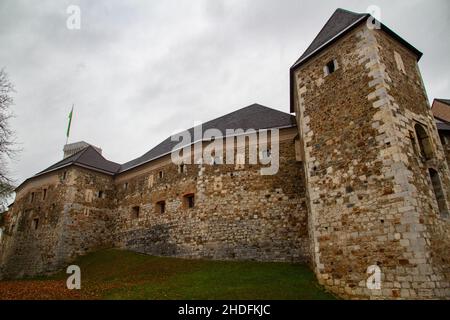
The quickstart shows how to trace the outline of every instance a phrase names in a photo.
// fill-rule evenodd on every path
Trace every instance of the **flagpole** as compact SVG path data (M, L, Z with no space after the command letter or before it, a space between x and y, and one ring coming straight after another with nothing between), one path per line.
M74 104L72 104L71 112L69 114L69 121L67 130L66 135L66 145L68 144L68 140L69 138L71 125L73 114Z

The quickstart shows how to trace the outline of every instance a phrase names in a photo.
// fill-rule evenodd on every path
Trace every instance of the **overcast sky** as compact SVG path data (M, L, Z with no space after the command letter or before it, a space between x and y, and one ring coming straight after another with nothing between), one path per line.
M308 46L337 7L364 13L371 4L381 7L381 21L425 54L419 63L430 100L450 97L450 38L450 1L417 0L377 1L224 0L78 1L36 1L0 0L0 66L5 68L16 88L13 127L22 151L9 168L18 183L62 158L68 114L73 102L75 106L70 142L84 140L102 148L104 156L113 161L122 163L141 155L173 133L193 126L195 121L206 121L256 102L289 113L288 69ZM81 30L70 30L66 27L67 7L72 4L81 7Z

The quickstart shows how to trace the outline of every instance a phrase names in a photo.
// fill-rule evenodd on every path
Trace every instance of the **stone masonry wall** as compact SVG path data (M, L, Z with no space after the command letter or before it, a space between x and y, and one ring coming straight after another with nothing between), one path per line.
M295 77L297 89L297 103L296 110L301 135L303 139L310 228L313 261L318 279L331 290L344 297L357 298L390 298L441 297L449 294L441 272L432 273L429 231L425 225L434 224L436 212L428 209L426 214L433 222L427 222L422 211L427 204L435 204L429 190L427 175L412 168L414 164L409 162L405 136L408 129L406 119L409 115L406 109L428 118L426 101L416 65L413 70L407 69L417 86L412 90L410 82L404 83L390 77L390 60L382 58L395 54L382 42L389 37L380 30L370 30L364 25L351 32L297 70ZM366 269L372 265L378 265L382 271L382 290L368 289L366 285ZM404 113L399 108L399 103L406 103L407 95L416 100L417 111L404 106ZM327 75L324 71L324 66L334 59L338 68L335 72ZM417 199L417 190L419 186L423 189L428 188L422 199ZM441 220L438 228L449 231L446 222ZM437 250L441 252L447 240L443 239ZM398 124L405 121L405 129ZM444 176L449 174L442 170ZM432 286L439 288L433 291Z
M391 87L389 93L394 112L394 120L397 126L397 135L400 152L408 157L404 160L409 172L409 180L416 190L409 195L417 201L410 201L412 205L410 220L402 224L406 231L415 231L415 234L406 234L403 240L404 245L409 244L411 248L408 257L408 264L402 265L410 274L407 278L411 284L411 288L407 284L402 289L404 295L408 297L407 288L413 297L417 294L422 297L450 297L450 221L448 211L450 200L450 174L444 150L442 146L420 73L416 58L408 51L392 39L378 32L376 38L381 47L380 54L381 61L386 67L386 71L389 75ZM414 134L414 127L417 122L426 128L431 143L432 155L430 159L423 159L409 136ZM440 212L437 202L428 170L430 167L438 172L445 199L445 212ZM405 71L400 70L395 60L395 55L400 56ZM420 244L424 244L419 251Z
M308 261L309 257L306 208L302 164L295 159L294 139L297 133L294 127L280 145L280 170L275 176L260 176L260 165L246 165L242 167L224 164L219 165L197 164L186 165L187 172L180 173L177 166L168 160L152 168L145 168L131 179L119 176L116 181L117 187L119 221L117 225L118 242L121 247L151 254L195 258L228 259L247 259L263 261ZM187 194L195 194L195 208L187 208L182 197ZM162 201L166 202L166 213L158 213L157 202ZM139 218L133 216L133 209L136 205L140 207ZM163 179L158 177L160 171L164 173Z
M6 217L5 230L0 246L0 274L4 277L19 277L52 272L65 266L78 256L99 248L116 246L150 254L198 258L227 259L247 259L265 261L309 261L309 243L302 163L296 159L294 142L297 132L296 127L282 130L280 149L280 168L278 174L271 176L261 176L259 170L262 165L186 165L184 172L180 172L178 166L172 163L169 156L118 176L114 179L110 176L75 166L46 175L28 182L17 194L13 208ZM166 213L157 213L156 202L166 200ZM188 208L184 195L194 194L194 208ZM138 215L132 210L139 207ZM45 200L42 194L47 189ZM161 170L163 177L157 178ZM35 219L39 219L36 229Z
M98 174L81 168L73 168L57 171L30 182L21 190L17 192L16 199L12 210L8 212L5 225L5 231L0 247L0 276L7 277L17 277L28 276L55 271L74 259L78 255L103 246L111 246L111 210L114 198L112 178L102 174ZM85 194L88 189L94 190L94 197L90 202L86 202ZM94 198L99 190L104 190L104 198Z

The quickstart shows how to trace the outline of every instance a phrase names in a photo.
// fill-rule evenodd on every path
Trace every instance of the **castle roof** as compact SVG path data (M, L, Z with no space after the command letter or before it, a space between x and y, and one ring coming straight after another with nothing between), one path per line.
M97 149L90 145L78 152L56 163L23 182L18 188L30 179L37 177L46 173L73 165L104 173L110 175L114 175L131 169L161 157L170 153L179 142L173 141L169 137L162 142L143 155L121 165L117 163L105 159ZM245 130L252 129L258 130L260 129L283 128L292 127L296 126L296 121L293 115L270 108L257 104L253 104L202 124L202 133L209 129L219 129L225 137L226 129L241 129ZM187 130L193 138L194 127Z
M313 57L355 28L361 24L366 22L371 15L367 13L356 13L344 9L338 8L329 19L307 49L297 60L290 69L290 111L294 113L294 83L293 81L294 71ZM380 23L381 29L401 43L415 54L418 61L422 55L422 53L382 23Z
M104 158L96 148L90 145L78 152L56 163L42 171L35 175L36 176L52 171L65 167L72 165L76 165L97 171L112 175L118 172L120 168L120 164L115 163Z
M296 125L295 117L287 113L283 112L257 104L256 103L202 124L202 131L204 132L209 129L219 129L225 137L226 129L242 129L244 130L253 129L257 130L262 129L277 128L292 127ZM123 172L140 165L158 158L171 152L180 141L171 141L171 136L164 140L164 141L140 157L123 164L119 172ZM194 136L194 127L187 130L193 139Z

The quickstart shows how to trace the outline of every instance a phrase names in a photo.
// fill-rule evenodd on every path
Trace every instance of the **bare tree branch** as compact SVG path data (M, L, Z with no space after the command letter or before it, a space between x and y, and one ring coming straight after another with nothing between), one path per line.
M4 69L0 69L0 210L5 207L7 199L12 193L14 191L13 182L9 174L7 167L7 160L11 159L17 152L14 148L15 143L14 138L14 133L10 126L10 120L12 116L11 108L14 102L12 95L15 91L13 84L9 80L8 75Z

